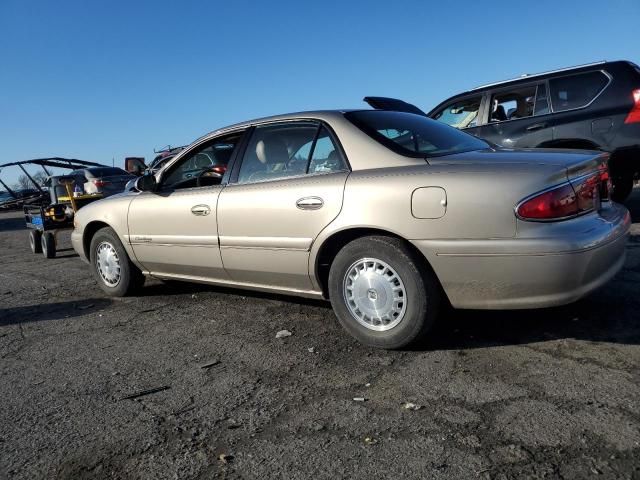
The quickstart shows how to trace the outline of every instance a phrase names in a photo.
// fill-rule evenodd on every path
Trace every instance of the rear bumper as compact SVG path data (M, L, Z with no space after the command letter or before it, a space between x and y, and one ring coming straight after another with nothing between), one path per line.
M457 308L478 309L515 309L549 307L574 302L606 283L622 268L625 260L625 246L631 222L629 212L621 205L610 203L603 208L602 212L555 224L525 224L517 237L509 239L465 240L417 240L411 241L428 259L443 287L452 305Z

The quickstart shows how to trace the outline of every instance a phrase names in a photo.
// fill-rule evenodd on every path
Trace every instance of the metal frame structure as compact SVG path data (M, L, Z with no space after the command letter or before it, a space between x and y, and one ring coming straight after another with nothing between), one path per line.
M0 178L0 184L13 199L17 203L21 200L39 200L47 194L34 178L29 174L23 165L37 165L41 167L47 176L52 176L47 167L53 168L76 169L91 167L105 167L106 165L90 161L58 157L48 157L7 163L0 165L0 174L5 167L18 166L31 182L39 193L37 195L24 199L20 197Z

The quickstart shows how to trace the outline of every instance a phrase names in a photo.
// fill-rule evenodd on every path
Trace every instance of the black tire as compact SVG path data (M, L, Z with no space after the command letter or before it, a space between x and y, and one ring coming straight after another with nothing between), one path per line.
M131 261L118 236L113 229L108 226L97 231L91 240L90 247L90 262L91 270L101 289L109 296L120 297L131 295L140 289L144 285L145 277L141 272ZM116 269L106 266L102 274L99 270L98 263L98 248L107 249L112 248L115 253L115 259ZM110 258L114 258L113 251Z
M51 259L56 257L56 245L55 236L50 232L43 232L40 239L41 251L46 259Z
M611 197L615 202L622 203L628 198L632 191L634 182L634 177L632 172L628 172L626 173L622 173L618 175L612 176L613 190Z
M441 297L439 284L434 274L406 245L402 240L391 237L379 236L360 237L349 243L339 251L331 265L328 284L330 299L335 313L342 326L353 336L365 345L379 348L398 349L423 339L434 324L439 312ZM358 262L365 259L376 259L386 263L401 281L404 286L405 311L398 314L400 318L395 326L388 325L386 330L374 330L372 326L367 327L363 323L367 323L367 319L356 320L356 313L352 314L346 298L345 289L347 275ZM371 301L376 302L380 297L375 289L370 288L367 292L370 296L361 302ZM381 274L381 279L386 279L385 274ZM380 271L384 271L383 267L379 265ZM370 324L377 320L372 318Z
M29 235L29 240L30 246L32 253L37 254L42 253L42 249L41 240L42 233L38 230L30 230Z

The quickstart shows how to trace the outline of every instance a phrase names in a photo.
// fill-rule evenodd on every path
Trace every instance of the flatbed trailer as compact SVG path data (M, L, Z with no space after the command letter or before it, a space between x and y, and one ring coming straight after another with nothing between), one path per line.
M9 203L23 209L26 226L29 230L29 244L33 253L42 253L46 259L56 257L57 235L59 231L73 229L73 220L75 212L87 204L102 198L102 194L84 194L78 195L73 192L74 177L62 175L52 176L47 167L68 169L72 170L90 167L105 167L105 165L93 162L75 159L67 159L59 157L39 159L8 163L0 166L0 173L5 167L18 166L33 184L36 189L36 193L28 198L22 198L14 192L0 179L1 183L13 198ZM53 186L47 190L45 185L39 185L23 166L29 164L40 165L47 175L47 184ZM64 187L63 192L59 192L60 188L55 187Z
M73 220L75 212L84 205L102 198L102 194L83 195L74 197L71 191L69 197L58 197L58 203L46 205L23 205L26 227L30 229L29 236L29 244L33 253L42 253L45 258L55 258L57 249L57 235L60 230L74 229Z

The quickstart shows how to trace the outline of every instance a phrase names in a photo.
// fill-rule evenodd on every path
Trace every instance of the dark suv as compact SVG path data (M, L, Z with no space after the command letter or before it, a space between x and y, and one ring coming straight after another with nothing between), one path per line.
M485 85L447 99L429 112L428 116L505 147L532 147L593 149L611 152L609 165L614 188L613 198L618 201L625 200L633 188L634 178L638 178L640 171L640 67L628 61L598 62L597 63L553 71Z
M632 191L634 179L640 176L640 67L628 61L602 62L596 63L542 73L485 85L457 95L441 103L427 114L415 106L393 98L377 97L365 97L365 101L377 109L403 111L425 115L507 148L562 148L603 150L611 153L609 166L614 188L612 199L623 202Z

